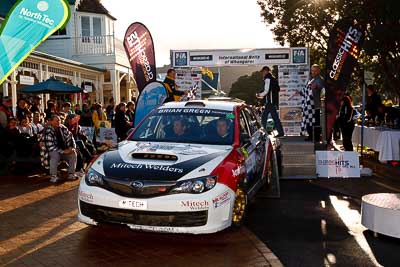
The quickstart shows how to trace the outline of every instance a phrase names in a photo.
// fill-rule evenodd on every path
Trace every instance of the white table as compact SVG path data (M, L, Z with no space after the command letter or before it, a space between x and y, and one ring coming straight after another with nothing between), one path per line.
M379 233L393 237L400 238L400 194L380 193L374 194L366 195L362 197L361 220L362 225L371 230L377 233Z
M378 152L379 152L379 161L383 162L388 161L400 161L400 130L383 129L376 127L364 127L364 145ZM352 139L353 145L361 145L361 126L356 125L353 134Z

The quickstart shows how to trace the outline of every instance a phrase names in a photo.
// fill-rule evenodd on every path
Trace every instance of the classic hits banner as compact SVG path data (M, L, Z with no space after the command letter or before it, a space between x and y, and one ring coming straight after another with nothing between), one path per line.
M136 82L140 93L147 83L151 82L156 81L156 73L155 54L153 42L152 37L148 29L141 23L135 22L127 29L124 40L124 45Z
M59 29L65 26L70 16L70 11L68 3L64 0L19 0L12 8L7 16L6 20L3 24L0 30L0 84L27 58L32 51L51 35Z
M351 20L342 20L337 22L330 34L327 55L327 62L326 66L327 70L325 87L326 91L326 109L327 119L326 123L327 131L327 140L330 140L330 138L335 120L340 107L341 100L345 93L347 84L349 83L351 74L358 59L364 38L363 31Z

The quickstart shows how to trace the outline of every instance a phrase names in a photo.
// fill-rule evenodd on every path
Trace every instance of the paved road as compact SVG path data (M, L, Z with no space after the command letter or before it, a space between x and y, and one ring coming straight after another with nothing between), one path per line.
M372 233L364 228L360 223L360 197L365 194L376 192L393 192L396 188L392 186L383 186L377 185L386 183L378 178L370 179L361 179L341 180L295 181L281 181L281 199L258 198L251 208L248 214L247 226L272 250L285 266L304 266L308 267L319 266L400 266L400 240L382 236L375 238Z
M237 231L230 230L212 235L195 236L142 233L132 231L123 226L89 227L77 221L77 188L78 182L66 182L56 186L51 184L46 180L36 177L19 179L15 177L8 179L0 176L0 266L21 266L38 267L49 266L53 267L64 266L119 266L145 266L149 267L182 266L188 267L195 266L199 267L208 266L218 267L243 266L281 266L280 262L266 246L244 227Z

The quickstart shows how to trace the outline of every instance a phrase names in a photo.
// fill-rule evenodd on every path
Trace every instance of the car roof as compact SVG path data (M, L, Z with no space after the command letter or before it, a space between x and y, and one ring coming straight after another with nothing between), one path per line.
M207 109L220 110L233 111L236 106L239 106L244 104L242 103L232 102L222 101L218 101L196 100L191 100L193 101L181 102L170 102L166 103L159 107L159 109L168 108L196 108Z

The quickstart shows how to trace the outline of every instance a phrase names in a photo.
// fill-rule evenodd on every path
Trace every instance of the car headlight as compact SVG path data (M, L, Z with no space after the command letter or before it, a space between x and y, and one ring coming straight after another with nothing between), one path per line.
M214 188L217 182L217 176L204 176L206 177L201 177L189 180L181 181L183 182L178 182L176 186L169 192L173 194L178 193L188 193L199 194L205 192Z
M104 185L104 181L103 178L104 176L99 173L95 171L91 168L90 167L86 175L85 176L85 180L87 184L87 185L92 186L100 186Z

